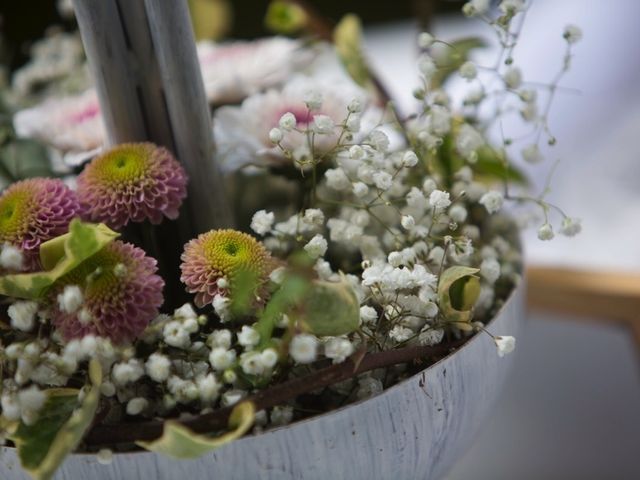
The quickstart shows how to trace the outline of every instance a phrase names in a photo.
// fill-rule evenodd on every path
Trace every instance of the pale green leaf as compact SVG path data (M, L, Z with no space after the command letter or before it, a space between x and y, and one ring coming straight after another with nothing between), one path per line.
M359 309L359 302L352 287L345 278L339 282L313 281L304 298L302 305L302 312L298 320L301 327L317 336L336 336L350 333L358 329L360 316Z
M438 286L438 293L440 309L446 320L462 330L471 330L470 322L472 315L472 309L476 302L480 292L480 284L477 275L479 269L462 266L455 266L449 268L443 272L440 278Z
M70 453L75 450L93 421L99 402L102 379L102 370L98 359L92 359L89 366L89 383L82 401L78 402L78 390L70 389L53 389L46 391L49 397L38 419L34 425L28 426L21 424L11 438L16 443L22 466L31 475L34 480L50 480L59 466Z
M195 433L177 421L171 420L165 421L163 435L157 440L150 442L136 442L140 447L178 459L193 459L201 456L239 438L247 432L254 423L255 413L255 405L251 402L245 401L240 403L233 409L229 421L230 431L217 437L212 437Z
M18 298L37 299L43 296L48 288L57 280L71 271L81 263L95 254L120 235L102 224L94 224L84 223L77 219L73 219L70 225L69 233L53 239L42 244L40 250L40 258L45 271L41 272L6 275L0 278L0 294Z
M334 42L337 53L346 70L354 81L359 85L363 87L368 87L371 81L369 69L363 54L362 43L362 28L360 18L353 14L348 14L343 17L334 30Z

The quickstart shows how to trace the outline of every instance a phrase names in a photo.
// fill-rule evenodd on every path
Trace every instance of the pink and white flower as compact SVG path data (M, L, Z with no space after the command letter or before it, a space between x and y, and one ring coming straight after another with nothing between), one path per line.
M304 132L307 128L313 129L316 117L328 124L331 119L335 125L343 124L348 113L347 107L355 97L365 103L365 92L351 82L326 82L303 76L297 76L285 85L282 90L271 89L263 93L253 95L244 100L240 106L228 106L217 109L214 120L214 133L223 169L229 171L248 165L277 165L289 162L280 147L274 145L270 137L270 130L280 126L280 119L289 112L295 117L296 128L286 132L280 144L283 148L295 153L308 149L308 137ZM315 136L314 149L316 154L324 152L335 146L340 130L336 127L333 132ZM310 110L307 104L311 95L321 98L321 106L316 110Z
M200 42L197 46L202 75L208 100L217 104L238 102L250 95L268 88L280 85L296 71L310 62L312 58L309 50L303 48L300 42L282 37L274 37L251 41L238 41L222 44L218 44L208 41Z
M90 89L79 95L57 98L49 98L39 105L17 112L13 120L17 136L37 139L63 152L83 152L101 147L105 140L105 131L96 90Z

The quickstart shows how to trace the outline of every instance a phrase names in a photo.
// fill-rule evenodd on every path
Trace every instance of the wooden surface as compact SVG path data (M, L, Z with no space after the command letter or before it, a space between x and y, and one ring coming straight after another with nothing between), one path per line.
M148 452L114 455L113 463L107 466L99 465L93 455L74 455L67 459L55 479L129 480L284 479L306 480L347 479L351 480L404 479L434 480L442 477L467 449L481 423L487 420L506 380L516 352L503 358L498 357L494 343L488 335L478 334L456 352L420 373L373 398L290 426L243 438L194 461L179 461ZM487 329L495 335L519 335L524 315L525 285L520 285ZM3 448L0 476L3 480L27 480L27 476L20 471L14 449Z
M636 341L640 346L640 275L631 273L581 270L549 267L533 267L528 268L528 303L531 308L540 309L568 314L574 317L601 322L614 322L630 329Z
M185 168L190 178L186 215L181 221L181 229L187 220L196 232L231 225L232 221L225 197L223 181L215 163L211 121L205 94L186 0L159 1L154 0L73 0L77 20L98 93L110 144L132 141L151 141L165 146L174 152Z

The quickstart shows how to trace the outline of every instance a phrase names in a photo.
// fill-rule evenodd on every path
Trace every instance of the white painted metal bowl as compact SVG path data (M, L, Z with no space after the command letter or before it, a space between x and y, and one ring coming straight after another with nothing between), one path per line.
M370 399L306 420L260 434L243 438L196 460L178 461L149 452L115 454L111 465L99 465L94 455L78 454L69 457L55 476L56 480L191 480L217 479L338 480L412 479L433 480L441 478L467 449L481 423L486 419L497 399L507 378L512 360L510 356L499 358L494 344L488 336L480 333L455 352L421 372ZM517 335L524 319L525 284L521 281L500 311L487 327L490 332L501 335ZM14 448L3 448L0 460L0 480L25 480L29 478L21 469Z

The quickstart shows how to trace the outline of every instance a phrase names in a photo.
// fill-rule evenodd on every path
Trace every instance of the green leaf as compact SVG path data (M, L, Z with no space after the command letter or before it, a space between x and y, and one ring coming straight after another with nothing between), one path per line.
M352 287L346 279L339 282L313 281L305 296L302 306L303 310L298 320L301 327L317 336L336 336L353 332L358 328L360 319L359 308L359 302Z
M359 85L363 87L369 86L371 82L369 69L363 54L362 43L362 28L360 18L353 14L348 14L343 17L334 30L334 42L338 56L352 79Z
M288 35L298 33L306 27L308 23L308 16L302 7L291 2L276 0L271 2L266 13L265 20L265 26L273 32Z
M189 0L188 2L194 33L196 40L209 39L217 40L223 37L230 29L232 25L232 9L229 0Z
M436 73L431 80L431 84L432 88L438 88L444 84L448 78L460 68L460 66L468 60L470 52L475 49L487 47L487 43L482 39L477 37L471 37L453 41L450 45L438 44L439 52L433 52L434 61L438 69Z
M477 150L478 157L476 163L471 166L476 174L476 178L487 183L492 183L499 180L504 180L526 186L529 182L526 176L523 172L510 162L506 166L491 148L485 146Z
M40 256L41 262L46 271L41 272L6 275L0 278L0 294L18 298L33 299L41 298L46 292L57 280L71 271L81 263L95 254L120 235L102 224L94 224L84 223L77 219L73 219L70 225L69 233L53 239L42 244L40 250Z
M11 438L17 445L19 458L24 469L31 475L34 480L49 480L68 454L75 450L91 424L98 406L100 395L100 386L102 382L102 370L98 359L92 359L89 366L89 374L90 384L84 388L88 389L81 402L78 402L78 390L72 389L53 389L47 390L48 398L35 424L28 426L21 424Z
M270 342L273 330L282 313L289 313L299 305L303 300L310 285L310 281L298 275L288 274L281 285L272 296L254 327L260 335L260 348L265 348Z
M438 293L440 309L446 320L462 330L471 330L470 321L472 317L472 309L476 302L480 292L480 282L476 275L479 271L479 269L461 266L455 266L449 268L443 272L440 278L438 286Z
M137 441L136 444L150 451L161 453L177 459L193 459L201 456L239 438L247 432L254 423L255 415L255 405L251 402L243 401L234 408L229 419L229 428L232 430L218 437L211 437L195 433L176 420L165 420L163 434L158 440L150 442Z
M38 142L27 139L14 139L0 149L0 177L7 182L13 182L27 178L38 177L50 177L55 175L52 169L48 154L46 148Z

